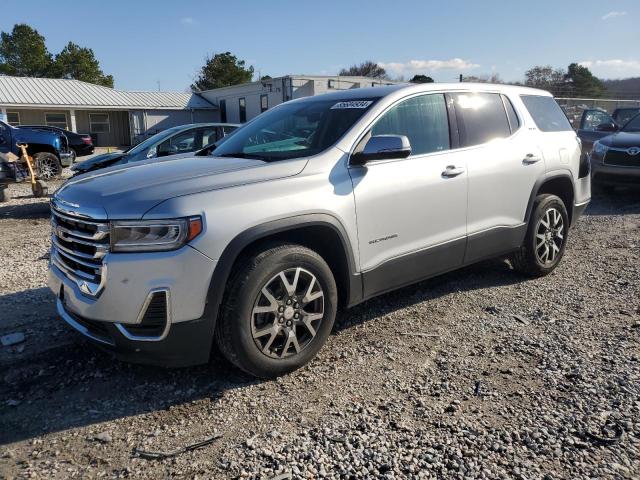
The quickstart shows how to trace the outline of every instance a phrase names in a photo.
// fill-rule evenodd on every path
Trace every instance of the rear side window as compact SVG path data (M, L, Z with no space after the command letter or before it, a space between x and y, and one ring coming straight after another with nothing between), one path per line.
M546 96L522 95L521 98L525 106L531 115L539 130L546 132L573 131L569 121L564 113L553 97Z
M447 108L443 94L429 94L410 98L399 103L383 114L370 131L372 135L406 135L410 142L413 156L432 152L448 150L450 145Z
M482 144L498 138L505 138L510 136L511 132L507 115L501 96L493 93L452 93L451 96L454 102L458 127L460 133L461 147L467 147Z

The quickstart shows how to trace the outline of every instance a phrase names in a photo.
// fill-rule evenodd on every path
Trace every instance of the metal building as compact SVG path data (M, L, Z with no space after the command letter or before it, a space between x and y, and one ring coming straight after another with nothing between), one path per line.
M198 94L178 92L154 92L124 91L96 85L77 80L0 76L0 119L12 125L50 125L81 133L93 134L97 146L124 146L129 145L167 128L183 124L215 121L219 116L215 106Z
M197 92L200 96L218 107L216 120L221 122L244 123L270 108L276 105L293 99L326 93L337 90L395 84L400 82L363 77L339 76L320 76L288 75L281 77L262 80L244 84Z

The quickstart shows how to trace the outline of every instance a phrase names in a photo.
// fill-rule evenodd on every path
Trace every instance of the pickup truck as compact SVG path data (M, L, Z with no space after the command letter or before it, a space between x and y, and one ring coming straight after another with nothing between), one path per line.
M49 180L60 176L64 167L71 165L73 158L68 140L64 134L35 127L14 127L0 121L0 153L12 153L19 157L21 153L17 145L23 143L28 145L27 152L34 160L38 177L44 180Z

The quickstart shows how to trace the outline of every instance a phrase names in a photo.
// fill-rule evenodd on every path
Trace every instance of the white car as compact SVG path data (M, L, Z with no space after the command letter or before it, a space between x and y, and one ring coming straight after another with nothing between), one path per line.
M267 111L237 131L214 150L212 155L108 168L71 179L52 198L53 237L49 281L61 318L93 341L129 360L168 365L189 365L207 361L215 344L233 364L258 377L273 377L307 364L324 344L332 328L338 306L349 307L374 296L491 257L510 256L515 268L533 276L548 274L558 265L567 245L569 229L590 201L590 177L580 173L580 142L560 107L548 92L515 86L435 83L355 89L287 102Z

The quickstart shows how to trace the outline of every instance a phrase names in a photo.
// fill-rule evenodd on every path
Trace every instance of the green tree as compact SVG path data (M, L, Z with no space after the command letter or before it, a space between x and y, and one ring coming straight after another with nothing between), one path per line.
M425 75L420 74L416 74L411 78L410 83L434 83L434 79L430 77Z
M199 91L218 88L250 82L253 76L254 70L253 66L245 67L245 60L240 60L229 52L225 52L217 54L212 57L208 56L206 59L205 64L201 69L199 75L191 86L192 90Z
M352 65L347 69L343 69L339 72L339 76L361 76L373 78L386 78L387 76L385 69L374 62L370 60L367 60L358 65Z
M564 77L566 82L571 88L571 94L580 97L600 97L607 91L602 81L593 75L587 67L574 63L569 65L567 73Z
M0 73L3 74L16 76L43 77L49 75L52 64L52 58L46 46L44 37L36 30L25 24L15 24L11 33L1 32L0 37Z
M101 69L98 61L95 57L92 49L82 47L70 41L59 54L57 54L53 63L52 72L55 77L60 78L70 78L113 88L114 80L112 75L105 75Z

